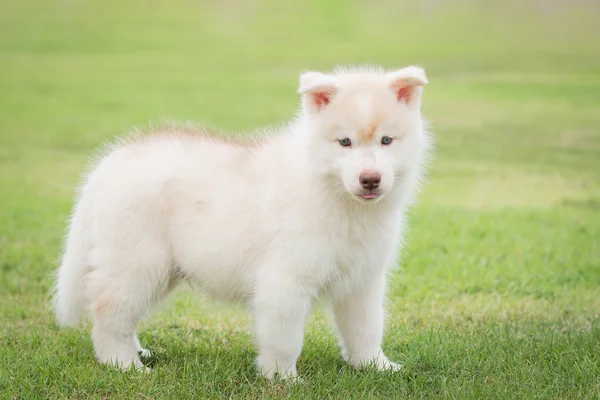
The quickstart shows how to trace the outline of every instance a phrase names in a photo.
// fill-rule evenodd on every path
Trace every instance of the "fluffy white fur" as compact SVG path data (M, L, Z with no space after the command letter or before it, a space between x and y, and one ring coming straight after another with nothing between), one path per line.
M168 127L120 142L105 155L88 175L75 208L56 285L55 308L60 325L75 325L89 313L93 321L92 339L99 361L121 365L143 367L138 354L144 352L134 332L139 321L182 280L190 281L217 298L247 302L254 317L259 371L270 379L276 372L283 377L296 377L296 362L302 349L304 320L316 297L330 301L344 359L357 368L373 363L379 370L398 369L382 352L381 345L384 323L384 293L386 270L395 265L407 208L419 183L429 142L420 111L421 91L427 80L421 67L409 67L391 72L368 68L336 71L332 74L308 72L301 76L302 111L288 126L256 140L233 139L189 128ZM359 180L364 172L380 174L379 188L365 190ZM350 138L351 146L341 146L339 139ZM383 135L394 139L389 145L382 144Z

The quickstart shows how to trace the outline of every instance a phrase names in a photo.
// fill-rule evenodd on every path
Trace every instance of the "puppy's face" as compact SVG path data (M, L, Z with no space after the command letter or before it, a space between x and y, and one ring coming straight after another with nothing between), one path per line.
M356 200L365 203L377 203L401 181L404 174L416 166L424 150L425 141L420 110L422 87L427 81L424 71L416 67L408 67L397 71L388 73L359 72L331 75L309 72L302 75L299 92L303 94L303 107L311 128L309 144L311 161L321 172L332 180L332 184L344 189L345 193Z

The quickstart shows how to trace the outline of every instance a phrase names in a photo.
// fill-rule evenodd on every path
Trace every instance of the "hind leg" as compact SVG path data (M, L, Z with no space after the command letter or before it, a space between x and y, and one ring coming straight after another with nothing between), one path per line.
M168 267L164 264L145 269L123 267L98 269L91 273L88 280L88 287L93 321L92 338L97 358L104 363L113 364L123 369L131 367L143 368L139 353L145 354L150 352L142 348L135 331L138 322L149 312L153 305L167 294L169 287L169 272Z

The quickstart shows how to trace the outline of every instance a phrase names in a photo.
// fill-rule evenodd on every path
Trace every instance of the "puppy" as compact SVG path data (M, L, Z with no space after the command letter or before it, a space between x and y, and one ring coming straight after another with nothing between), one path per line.
M237 139L188 127L167 127L117 142L87 176L74 209L62 262L58 272L54 301L58 322L62 325L75 325L88 314L93 321L92 338L98 360L125 367L143 367L138 354L145 353L135 333L137 323L182 280L189 280L214 297L247 303L253 315L259 355L257 362L260 373L270 379L276 374L286 379L297 376L296 363L302 348L304 322L314 299L323 298L331 304L343 356L352 367L374 366L380 370L396 370L398 365L388 360L381 348L384 320L384 293L386 272L397 263L398 249L405 226L405 212L418 188L429 146L429 136L420 112L422 89L428 80L420 67L409 67L389 72L372 68L338 70L331 74L307 72L300 77L301 110L296 118L282 129Z

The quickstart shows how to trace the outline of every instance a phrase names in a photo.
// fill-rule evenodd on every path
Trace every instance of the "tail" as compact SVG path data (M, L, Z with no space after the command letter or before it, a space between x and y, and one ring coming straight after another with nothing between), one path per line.
M56 282L54 288L53 305L58 324L61 326L77 326L86 316L86 308L83 293L85 276L88 272L87 259L89 248L86 227L81 210L81 204L79 204L74 213L72 218L65 250L62 259L61 265L56 276Z

